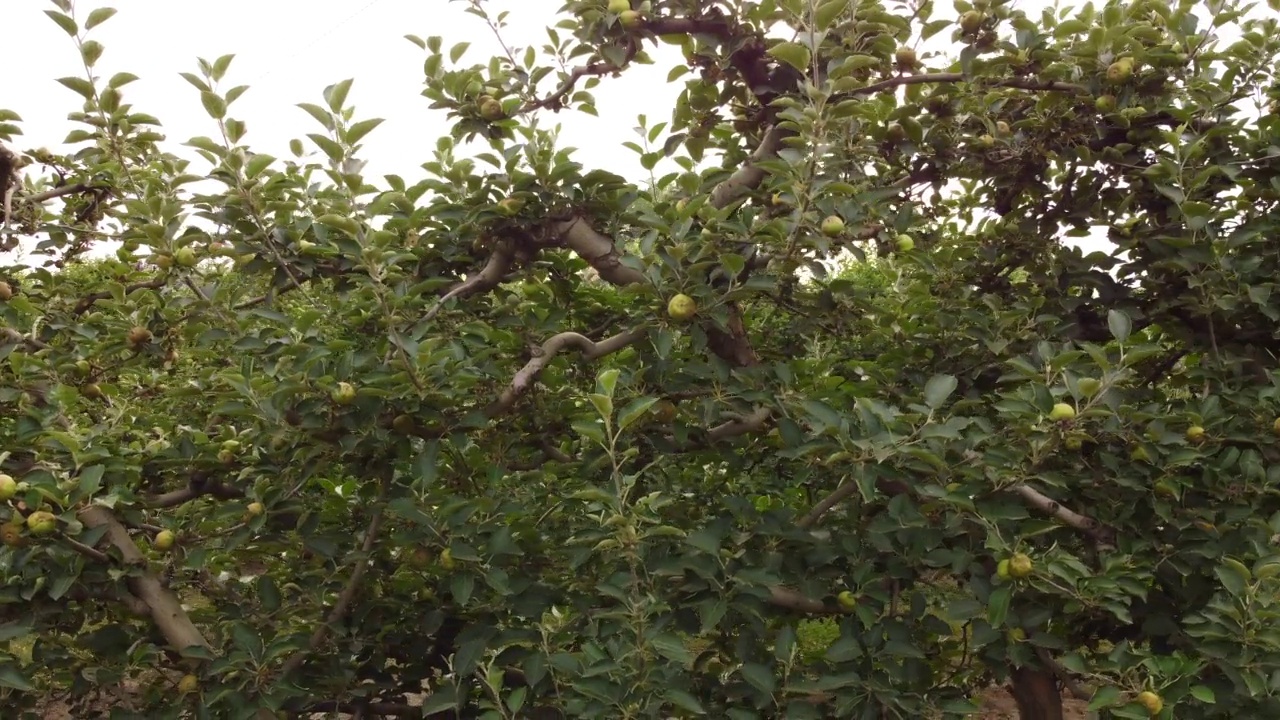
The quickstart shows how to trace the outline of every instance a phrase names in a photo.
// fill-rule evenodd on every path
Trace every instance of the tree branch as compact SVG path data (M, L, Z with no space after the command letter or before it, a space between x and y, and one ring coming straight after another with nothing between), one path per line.
M120 524L108 509L99 505L91 505L78 512L78 519L88 528L105 528L103 538L118 551L126 564L140 568L137 572L126 577L126 583L131 593L147 606L151 618L170 645L180 654L188 648L199 647L211 654L213 650L183 609L177 597L170 592L156 575L147 569L147 561L134 543L124 526Z
M500 241L493 251L483 269L456 285L443 295L422 318L420 322L426 322L435 317L449 300L456 298L462 298L479 293L488 291L500 284L510 270L516 256L513 244L508 241Z
M147 508L158 509L175 507L205 495L210 495L221 500L235 499L244 497L243 491L219 480L210 478L207 472L198 472L193 475L186 488L162 494L148 499L143 502Z
M384 519L385 502L391 481L391 471L387 469L381 481L376 502L377 506L366 530L356 563L346 584L322 624L316 627L309 639L307 647L298 651L286 661L281 670L281 677L288 677L298 670L312 652L316 651L327 635L330 628L340 622L345 616L359 589L369 565L368 556L376 543Z
M628 330L598 342L575 332L563 332L551 337L536 350L534 356L516 373L508 387L486 410L486 415L492 418L507 412L527 390L546 365L561 351L570 348L579 350L584 360L595 360L620 350L642 339L645 335L644 330Z
M1025 484L1021 483L1010 488L1012 492L1020 497L1028 506L1041 511L1084 533L1100 545L1111 546L1114 542L1114 532L1093 519L1075 512L1063 506L1056 501Z

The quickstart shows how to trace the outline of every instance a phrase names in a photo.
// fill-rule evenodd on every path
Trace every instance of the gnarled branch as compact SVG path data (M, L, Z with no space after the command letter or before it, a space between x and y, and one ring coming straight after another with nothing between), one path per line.
M1084 533L1100 545L1111 546L1115 540L1113 531L1101 525L1098 521L1075 512L1063 506L1054 500L1025 484L1018 484L1009 489L1020 497L1028 506L1041 511Z
M180 653L191 647L199 647L212 654L212 648L189 618L175 595L167 589L158 577L148 570L144 569L127 577L126 583L131 593L146 605L152 620L173 649ZM91 505L78 512L78 519L88 528L105 528L103 538L116 550L127 565L146 569L147 562L124 527L107 508L99 505Z
M620 350L642 339L645 335L644 330L628 330L597 342L575 332L564 332L551 337L540 346L533 357L516 373L508 387L486 410L486 414L491 418L507 412L528 389L547 364L561 351L570 348L578 350L585 360L595 360Z

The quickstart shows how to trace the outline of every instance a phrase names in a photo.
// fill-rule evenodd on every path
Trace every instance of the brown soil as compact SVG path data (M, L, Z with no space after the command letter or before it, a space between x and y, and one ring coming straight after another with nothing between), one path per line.
M1005 688L999 687L992 687L983 693L981 705L982 709L981 713L978 717L982 720L1018 720L1017 706L1013 698ZM1073 698L1069 697L1064 699L1064 720L1084 720L1089 716L1086 711L1087 703Z

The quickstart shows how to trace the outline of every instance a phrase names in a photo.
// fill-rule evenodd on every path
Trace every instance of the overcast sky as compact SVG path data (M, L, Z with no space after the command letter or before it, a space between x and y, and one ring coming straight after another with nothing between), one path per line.
M107 47L96 73L104 79L125 70L141 78L123 89L127 102L161 120L172 150L192 136L217 134L217 127L204 113L197 91L177 75L183 71L199 74L195 58L236 54L223 88L246 84L251 89L233 104L229 114L248 123L247 144L259 151L286 158L288 140L320 129L295 103L323 103L322 88L347 77L356 79L349 97L359 118L380 117L387 120L363 142L371 180L391 171L414 178L423 174L418 165L429 160L437 139L449 130L443 111L428 111L429 101L422 96L424 51L403 38L407 34L443 36L446 48L465 40L473 45L461 63L484 62L502 50L484 21L464 12L465 3L433 0L117 0L113 3L79 0L78 18L104 3L120 9L116 16L90 33ZM15 140L18 147L57 146L71 128L65 114L80 107L80 97L53 81L59 77L85 74L71 39L43 13L54 6L46 0L3 0L7 57L25 59L20 72L7 72L0 84L0 105L21 113L25 135ZM601 118L565 111L553 118L564 125L565 143L582 149L581 161L643 179L637 157L618 143L636 138L629 133L639 115L647 112L652 122L667 119L680 86L664 82L671 62L629 68L624 80L602 83L596 91ZM511 10L510 25L503 34L509 44L541 46L562 0L499 0L488 3L495 10ZM680 57L667 46L654 53L656 59Z
M161 119L170 151L191 156L179 143L197 135L217 136L217 128L201 107L198 92L178 76L179 71L198 73L196 57L212 60L226 53L237 56L222 86L250 85L228 114L247 123L247 142L254 150L286 158L288 140L320 129L295 103L322 103L322 88L347 77L356 79L348 101L356 106L358 119L381 117L386 122L363 140L367 175L372 181L387 173L402 174L412 181L424 175L417 166L430 159L436 139L449 131L443 112L430 111L423 96L422 50L403 38L406 33L443 36L446 48L465 39L473 46L462 62L482 62L502 50L484 22L464 11L467 3L442 0L117 0L113 3L79 0L76 16L82 21L92 9L108 3L120 12L89 35L107 48L95 71L101 79L126 70L141 78L123 89L128 103ZM0 79L0 106L22 114L24 135L14 139L17 149L58 148L72 126L65 115L80 106L79 96L55 82L58 77L84 75L73 41L43 13L54 6L46 0L2 0L8 69ZM620 143L632 139L638 114L647 114L651 124L668 119L681 82L666 84L665 75L680 55L668 45L650 49L655 65L630 67L623 79L607 79L595 89L599 118L565 111L553 118L564 126L563 143L580 149L578 159L589 167L603 167L641 182L647 177L634 154ZM504 38L511 45L540 47L563 0L489 0L488 7L512 12ZM1019 5L1034 18L1046 0L1023 0ZM950 10L939 5L940 18Z

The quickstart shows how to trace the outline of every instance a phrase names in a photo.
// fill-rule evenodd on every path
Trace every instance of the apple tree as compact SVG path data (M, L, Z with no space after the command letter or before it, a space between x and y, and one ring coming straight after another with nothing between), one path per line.
M279 157L251 148L232 56L200 61L184 76L208 118L209 133L173 146L156 115L129 103L130 72L105 75L94 30L116 11L56 0L48 11L87 71L64 79L73 127L58 150L21 147L23 97L0 114L4 250L23 244L41 260L0 266L0 704L15 717L39 717L55 704L78 717L880 718L966 716L992 684L1007 684L1023 719L1063 719L1065 697L1109 718L1260 718L1280 714L1280 333L1280 69L1276 4L1142 0L1029 11L1007 1L569 0L547 22L546 43L476 60L458 39L408 36L424 53L425 99L453 124L415 178L365 175L361 143L381 122L358 114L344 80L301 105L299 138ZM556 113L596 113L591 89L647 63L669 63L679 100L630 147L655 177L640 183L574 154L552 128ZM506 30L499 3L466 0L479 29Z

